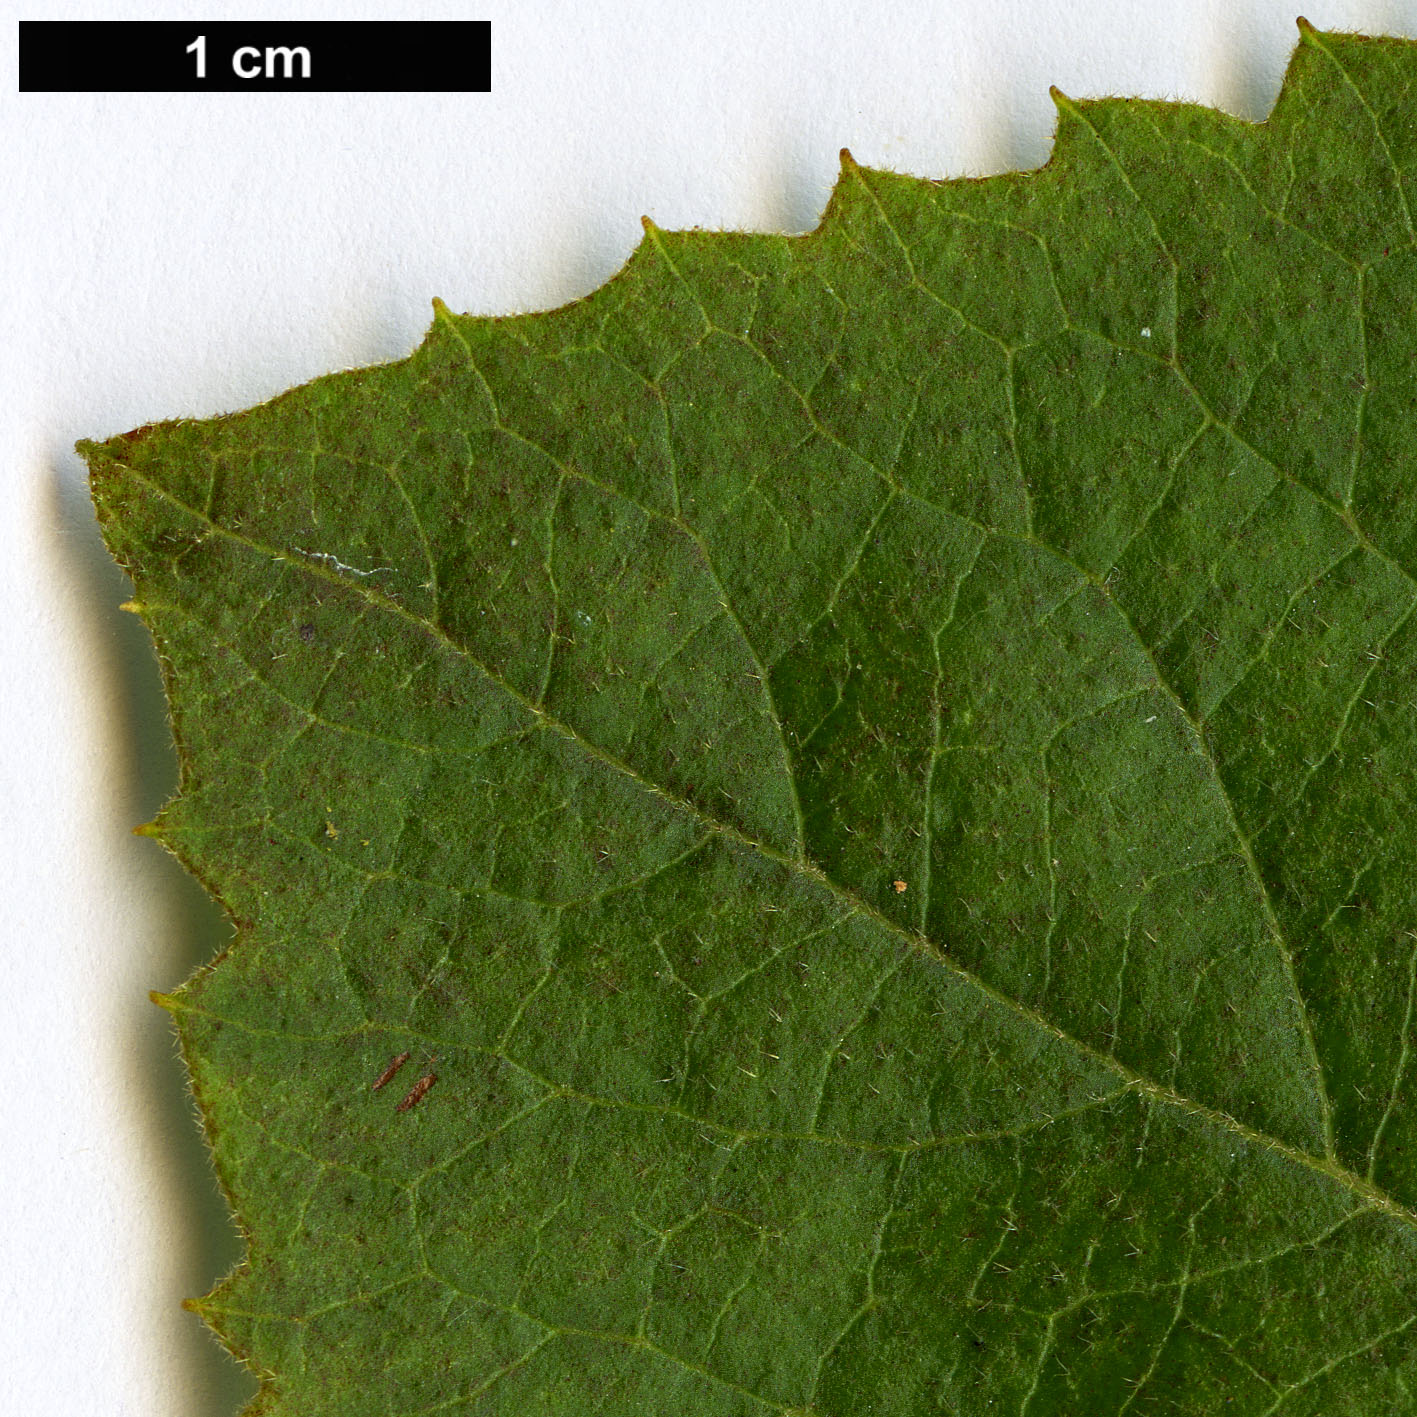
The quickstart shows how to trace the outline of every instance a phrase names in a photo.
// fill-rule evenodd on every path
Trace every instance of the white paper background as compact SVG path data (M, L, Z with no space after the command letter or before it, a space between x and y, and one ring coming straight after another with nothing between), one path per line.
M455 308L496 314L551 306L589 291L613 272L639 238L642 212L661 225L800 231L814 225L846 145L861 163L927 175L982 174L1044 161L1053 122L1049 83L1074 96L1123 94L1194 99L1255 119L1269 110L1294 39L1296 4L1318 27L1417 35L1417 0L964 0L886 5L734 3L356 4L34 6L25 18L491 18L494 86L491 95L18 95L14 85L15 11L0 36L8 55L0 177L3 337L0 341L0 951L0 1412L39 1416L230 1417L248 1386L177 1302L207 1286L238 1254L192 1121L166 1020L145 994L177 983L223 936L206 901L152 842L129 835L171 791L175 776L151 651L137 622L116 610L126 588L101 547L71 444L157 419L236 409L332 369L402 356L421 338L435 294Z

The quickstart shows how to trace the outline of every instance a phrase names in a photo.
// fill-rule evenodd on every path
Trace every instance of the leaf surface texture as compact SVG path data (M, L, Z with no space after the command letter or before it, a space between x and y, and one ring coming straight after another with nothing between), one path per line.
M184 776L153 830L224 902L238 933L224 956L169 998L249 1261L198 1307L264 1380L254 1410L280 1417L974 1414L1385 1413L1417 1409L1417 1117L1411 1060L1417 971L1417 495L1410 460L1417 396L1417 50L1305 29L1274 113L1258 126L1193 106L1060 99L1056 152L1040 172L938 184L845 165L825 219L807 238L649 230L623 272L585 301L523 318L438 317L408 360L319 380L249 412L85 444L102 523L162 654Z

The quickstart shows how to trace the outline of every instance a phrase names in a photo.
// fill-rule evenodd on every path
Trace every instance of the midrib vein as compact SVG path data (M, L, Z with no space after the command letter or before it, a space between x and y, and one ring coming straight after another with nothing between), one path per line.
M707 830L780 866L785 871L826 891L889 934L960 979L994 1003L1118 1077L1129 1088L1156 1103L1200 1119L1250 1145L1260 1146L1345 1188L1370 1207L1417 1231L1417 1212L1331 1156L1318 1156L1186 1095L1135 1070L1072 1033L952 959L930 938L891 919L858 893L831 878L814 863L756 839L638 772L634 767L586 737L511 684L443 630L371 586L350 581L321 564L227 528L127 464L114 460L112 466L213 534L340 589L409 624L476 669L493 686L523 708L533 720L674 809L694 818ZM140 585L136 608L143 610Z

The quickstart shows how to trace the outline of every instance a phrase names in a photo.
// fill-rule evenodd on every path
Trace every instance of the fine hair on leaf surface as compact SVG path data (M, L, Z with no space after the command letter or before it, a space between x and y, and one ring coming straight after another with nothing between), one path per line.
M1058 96L1055 150L1038 172L938 183L859 167L848 157L818 230L800 237L647 230L624 269L593 295L553 312L491 320L436 309L426 340L405 361L319 379L243 414L161 424L83 446L104 533L160 650L182 769L181 791L149 829L210 888L236 926L226 954L168 996L218 1166L249 1246L246 1263L194 1307L262 1380L251 1411L278 1417L386 1417L438 1412L557 1417L911 1417L929 1413L1395 1414L1417 1403L1417 616L1417 47L1302 28L1279 101L1259 125L1187 104Z

